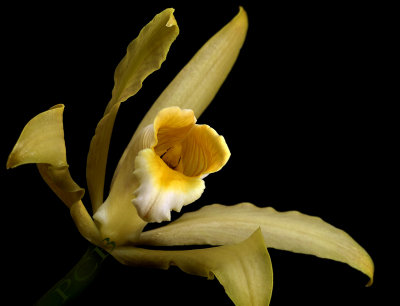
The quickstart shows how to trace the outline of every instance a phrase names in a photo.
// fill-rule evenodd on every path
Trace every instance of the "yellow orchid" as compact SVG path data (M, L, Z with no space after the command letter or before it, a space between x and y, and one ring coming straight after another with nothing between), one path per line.
M62 118L64 105L57 105L33 118L24 128L7 161L7 168L13 168L23 164L36 163L43 179L67 206L80 233L93 244L105 250L122 264L167 269L173 264L188 273L211 278L215 276L224 287L227 294L236 305L269 305L272 292L272 267L267 247L313 255L346 263L370 277L368 285L372 285L374 270L373 261L365 250L346 233L317 218L296 212L280 212L268 207L258 207L250 203L243 203L232 206L214 204L186 214L165 226L143 231L148 222L171 221L171 210L179 212L183 206L195 202L204 192L206 175L220 170L228 161L230 152L224 138L208 125L196 124L197 120L212 100L234 64L245 39L247 30L247 14L241 7L239 13L203 46L163 92L142 120L123 154L115 171L108 196L104 199L105 172L109 145L114 122L120 105L139 91L145 78L160 67L179 31L172 9L166 9L155 17L128 46L126 55L116 68L112 96L90 145L87 162L87 183L93 211L92 217L82 202L84 190L75 183L68 170ZM182 245L209 245L209 248L177 251L155 250L156 246L177 246Z

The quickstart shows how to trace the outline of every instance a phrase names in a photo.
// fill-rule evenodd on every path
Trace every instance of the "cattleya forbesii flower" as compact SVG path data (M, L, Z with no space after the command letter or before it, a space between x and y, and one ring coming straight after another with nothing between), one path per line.
M138 92L145 78L160 67L179 31L172 9L166 9L155 17L128 46L127 53L116 69L114 77L115 83L111 99L97 127L89 149L87 164L87 181L93 212L91 217L82 201L84 190L75 183L68 170L62 123L63 105L57 105L33 118L24 128L7 162L8 168L35 162L43 179L67 206L80 233L93 244L106 250L121 263L136 266L147 266L165 269L174 264L185 272L210 278L216 277L236 305L268 305L272 291L272 268L267 247L314 255L346 263L369 276L371 285L374 271L373 263L368 253L347 234L317 218L295 212L278 212L271 208L261 208L249 203L227 206L214 204L186 214L165 226L143 232L147 222L169 221L171 210L180 211L182 207L196 201L204 191L206 176L221 169L229 159L230 153L224 138L209 126L196 124L196 120L210 103L235 62L247 33L247 14L241 7L239 13L201 48L158 98L137 128L115 171L109 194L104 200L103 190L107 156L113 126L120 104ZM215 247L182 251L146 249L145 246L210 245Z

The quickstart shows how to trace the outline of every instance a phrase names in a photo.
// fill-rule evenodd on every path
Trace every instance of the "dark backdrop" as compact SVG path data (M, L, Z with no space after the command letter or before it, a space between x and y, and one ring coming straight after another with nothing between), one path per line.
M390 106L385 96L387 83L383 69L385 57L384 41L378 28L381 11L365 4L262 4L251 1L215 1L211 3L198 2L189 4L166 1L162 5L152 2L138 3L132 2L128 5L106 3L87 6L69 4L14 6L2 12L13 17L3 26L5 78L3 92L6 98L2 103L2 130L1 163L5 165L7 157L25 124L37 114L58 103L65 104L64 122L68 161L73 178L85 188L85 165L90 139L111 95L114 69L125 53L126 46L155 14L169 6L176 7L175 15L181 31L161 69L146 79L140 92L120 108L112 139L107 176L108 183L118 160L136 127L150 105L201 45L237 13L239 5L243 5L249 16L249 33L236 65L212 103L198 121L212 126L225 137L232 153L230 161L222 171L206 178L206 191L199 201L185 208L183 213L211 203L234 204L248 200L260 206L272 206L280 211L295 210L318 216L349 233L370 253L376 264L376 283L370 288L364 288L368 278L346 265L309 256L270 250L274 269L274 291L271 305L328 305L373 305L383 281L379 252L385 246L382 233L389 232L389 223L381 225L381 211L390 212L395 204L384 197L393 186L382 171L390 169L391 144L387 136L392 126ZM3 264L6 268L7 290L18 304L31 304L71 268L84 252L87 244L75 228L68 211L41 179L34 166L25 166L14 170L1 170L3 185ZM100 276L76 304L155 305L171 302L176 305L227 305L231 303L218 282L188 275L175 268L165 271L125 267L110 259L105 265ZM89 205L88 194L83 201Z

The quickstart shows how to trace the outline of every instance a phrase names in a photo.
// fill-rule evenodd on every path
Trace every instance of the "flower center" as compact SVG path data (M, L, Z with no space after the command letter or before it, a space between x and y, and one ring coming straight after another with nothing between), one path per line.
M178 144L168 148L164 153L160 155L160 157L171 169L176 170L180 163L182 158L182 145L178 143Z

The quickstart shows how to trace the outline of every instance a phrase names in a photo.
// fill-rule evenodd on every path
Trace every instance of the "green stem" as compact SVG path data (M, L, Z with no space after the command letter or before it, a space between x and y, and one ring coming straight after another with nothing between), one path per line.
M76 265L59 281L45 294L37 301L36 306L54 306L63 305L67 302L79 296L81 292L88 287L89 284L94 280L98 273L101 265L109 254L102 249L93 245L90 245L85 253Z

